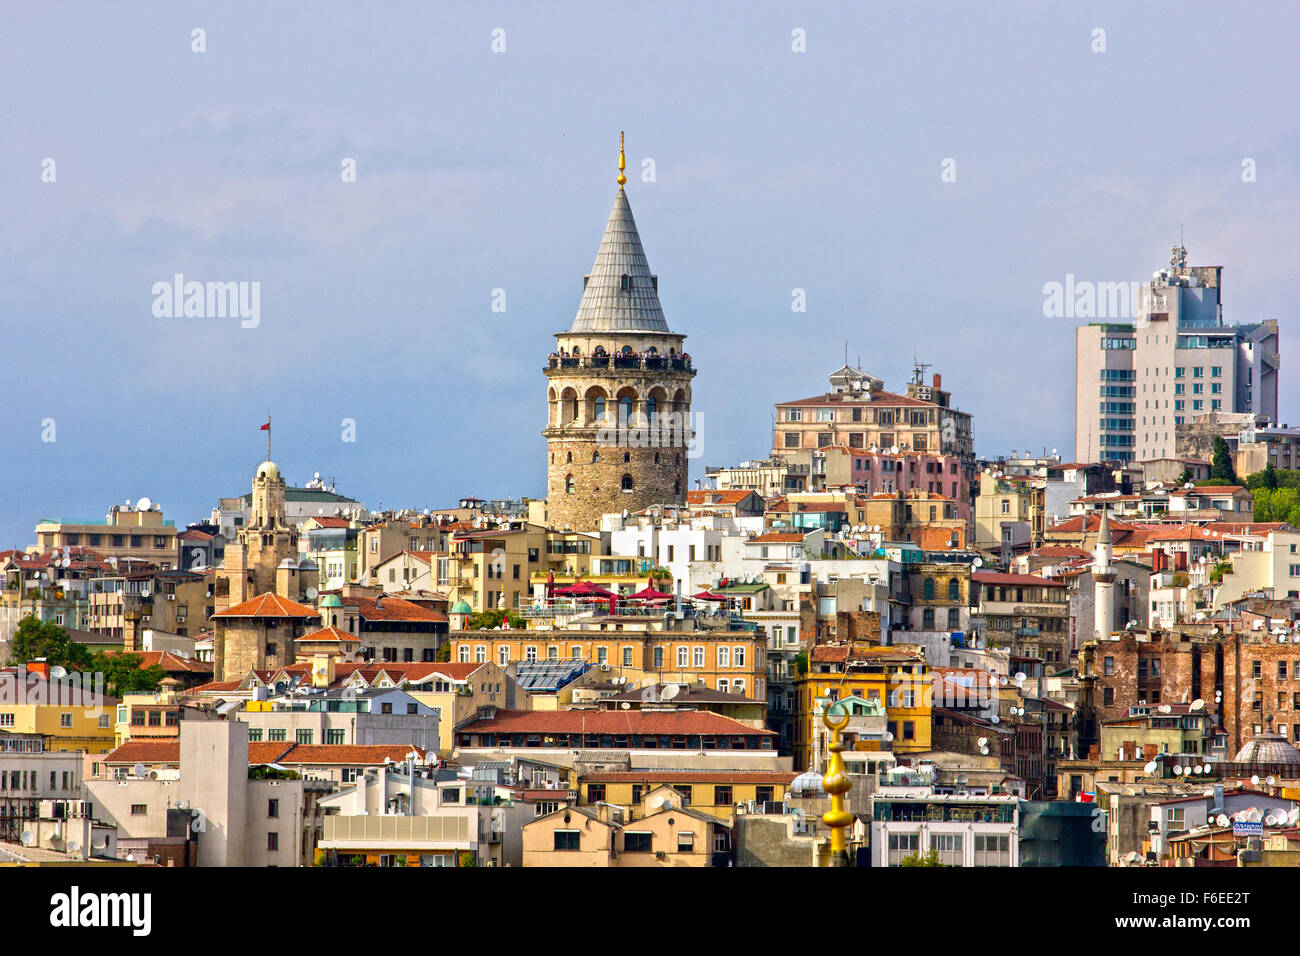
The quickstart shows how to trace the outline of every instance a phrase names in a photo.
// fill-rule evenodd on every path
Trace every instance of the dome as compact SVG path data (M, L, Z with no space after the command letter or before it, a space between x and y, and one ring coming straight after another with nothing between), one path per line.
M1242 747L1235 757L1236 763L1273 764L1300 765L1300 751L1290 744L1282 734L1272 731L1270 719L1270 728L1257 734Z
M459 600L451 609L450 613L457 614L468 614L472 613L472 609L470 605L463 600Z
M322 608L331 607L342 607L341 600L337 594L327 594L320 600L318 607Z
M277 464L268 460L262 463L257 470L255 478L257 479L268 478L273 480L277 480L281 478L281 474Z
M299 570L304 571L313 571L318 570L318 564L309 558L307 558L300 561L298 565Z
M792 794L799 793L825 793L823 782L823 775L810 770L795 778L788 789Z
M279 569L298 569L298 563L292 558L286 558L280 562L278 566Z

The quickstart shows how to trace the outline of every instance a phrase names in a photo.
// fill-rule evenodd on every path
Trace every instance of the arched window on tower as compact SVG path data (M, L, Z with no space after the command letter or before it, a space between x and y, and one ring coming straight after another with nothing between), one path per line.
M959 582L957 578L951 578L948 585L948 599L951 601L955 601L959 600L960 589L959 588Z
M674 497L680 497L680 480L674 480Z
M629 474L623 474L621 481L621 490L626 493L632 492L634 489L634 482L632 476Z
M625 451L624 456L624 463L630 463L630 453Z
M646 413L650 422L653 423L654 417L657 411L657 399L652 395L646 399Z
M568 452L566 458L566 463L572 463L573 457L572 452Z
M592 454L592 463L599 463L600 459L600 455L599 451L594 451Z
M568 495L573 495L575 488L575 482L573 477L571 474L566 476L565 483L565 493Z
M925 600L933 600L935 597L935 583L933 578L927 577L924 582L923 592Z
M620 412L620 418L622 423L630 423L632 418L633 399L629 396L625 396L619 400Z
M625 292L630 290L630 276L625 273L620 276L620 289Z
M577 420L578 416L579 401L576 395L570 399L570 412L569 421L572 422Z

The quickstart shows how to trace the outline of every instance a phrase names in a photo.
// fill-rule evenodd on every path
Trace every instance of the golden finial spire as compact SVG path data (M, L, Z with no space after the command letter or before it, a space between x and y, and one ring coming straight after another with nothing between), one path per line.
M845 831L854 821L854 815L844 809L844 794L853 787L847 775L845 763L840 755L845 746L840 737L841 731L848 726L850 718L843 701L837 700L828 705L822 715L824 725L831 731L832 739L829 745L830 754L823 780L823 788L831 797L831 809L822 815L822 820L831 829L829 865L833 867L847 867L849 863Z
M620 130L620 140L619 173L617 180L621 190L628 179L624 172L626 165L624 149L624 134Z

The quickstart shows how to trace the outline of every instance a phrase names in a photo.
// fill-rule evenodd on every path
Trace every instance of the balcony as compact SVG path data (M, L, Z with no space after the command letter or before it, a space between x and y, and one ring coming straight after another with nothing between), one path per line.
M546 370L577 369L608 369L612 363L614 369L626 369L667 370L683 372L693 372L693 362L678 356L649 356L644 358L639 355L602 355L598 356L551 356Z

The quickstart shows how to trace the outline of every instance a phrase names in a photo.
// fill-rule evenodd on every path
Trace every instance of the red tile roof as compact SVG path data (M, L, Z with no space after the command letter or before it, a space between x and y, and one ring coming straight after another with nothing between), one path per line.
M129 740L109 753L103 758L105 763L120 763L133 764L138 762L146 764L155 763L179 763L180 745L178 739L168 740Z
M738 504L757 492L750 490L717 490L701 489L687 491L687 505L731 505Z
M169 673L190 673L209 674L213 673L213 665L208 663L185 657L166 651L133 651L129 652L113 650L105 653L110 654L128 653L139 658L138 665L141 670L156 665L160 666Z
M361 644L360 638L332 626L311 631L296 639L295 643L302 642L332 642Z
M433 623L447 622L447 615L428 610L414 603L395 597L372 598L366 597L358 597L345 602L350 605L355 604L359 609L360 616L366 621L403 621Z
M319 527L326 528L348 528L350 525L350 519L338 516L311 516L310 520L314 521Z
M480 719L458 729L459 733L567 733L685 735L749 735L776 736L772 731L757 729L727 717L704 711L592 711L588 710L522 711L498 710L494 719Z
M750 538L748 543L802 543L805 538L805 534L799 533L770 532Z
M409 753L414 750L423 758L427 752L423 749L412 745L306 745L294 745L287 754L273 761L282 765L315 766L330 764L358 766L382 766L387 759L396 764L404 761Z
M319 618L319 612L312 608L287 599L270 591L212 616L215 618L248 617Z

